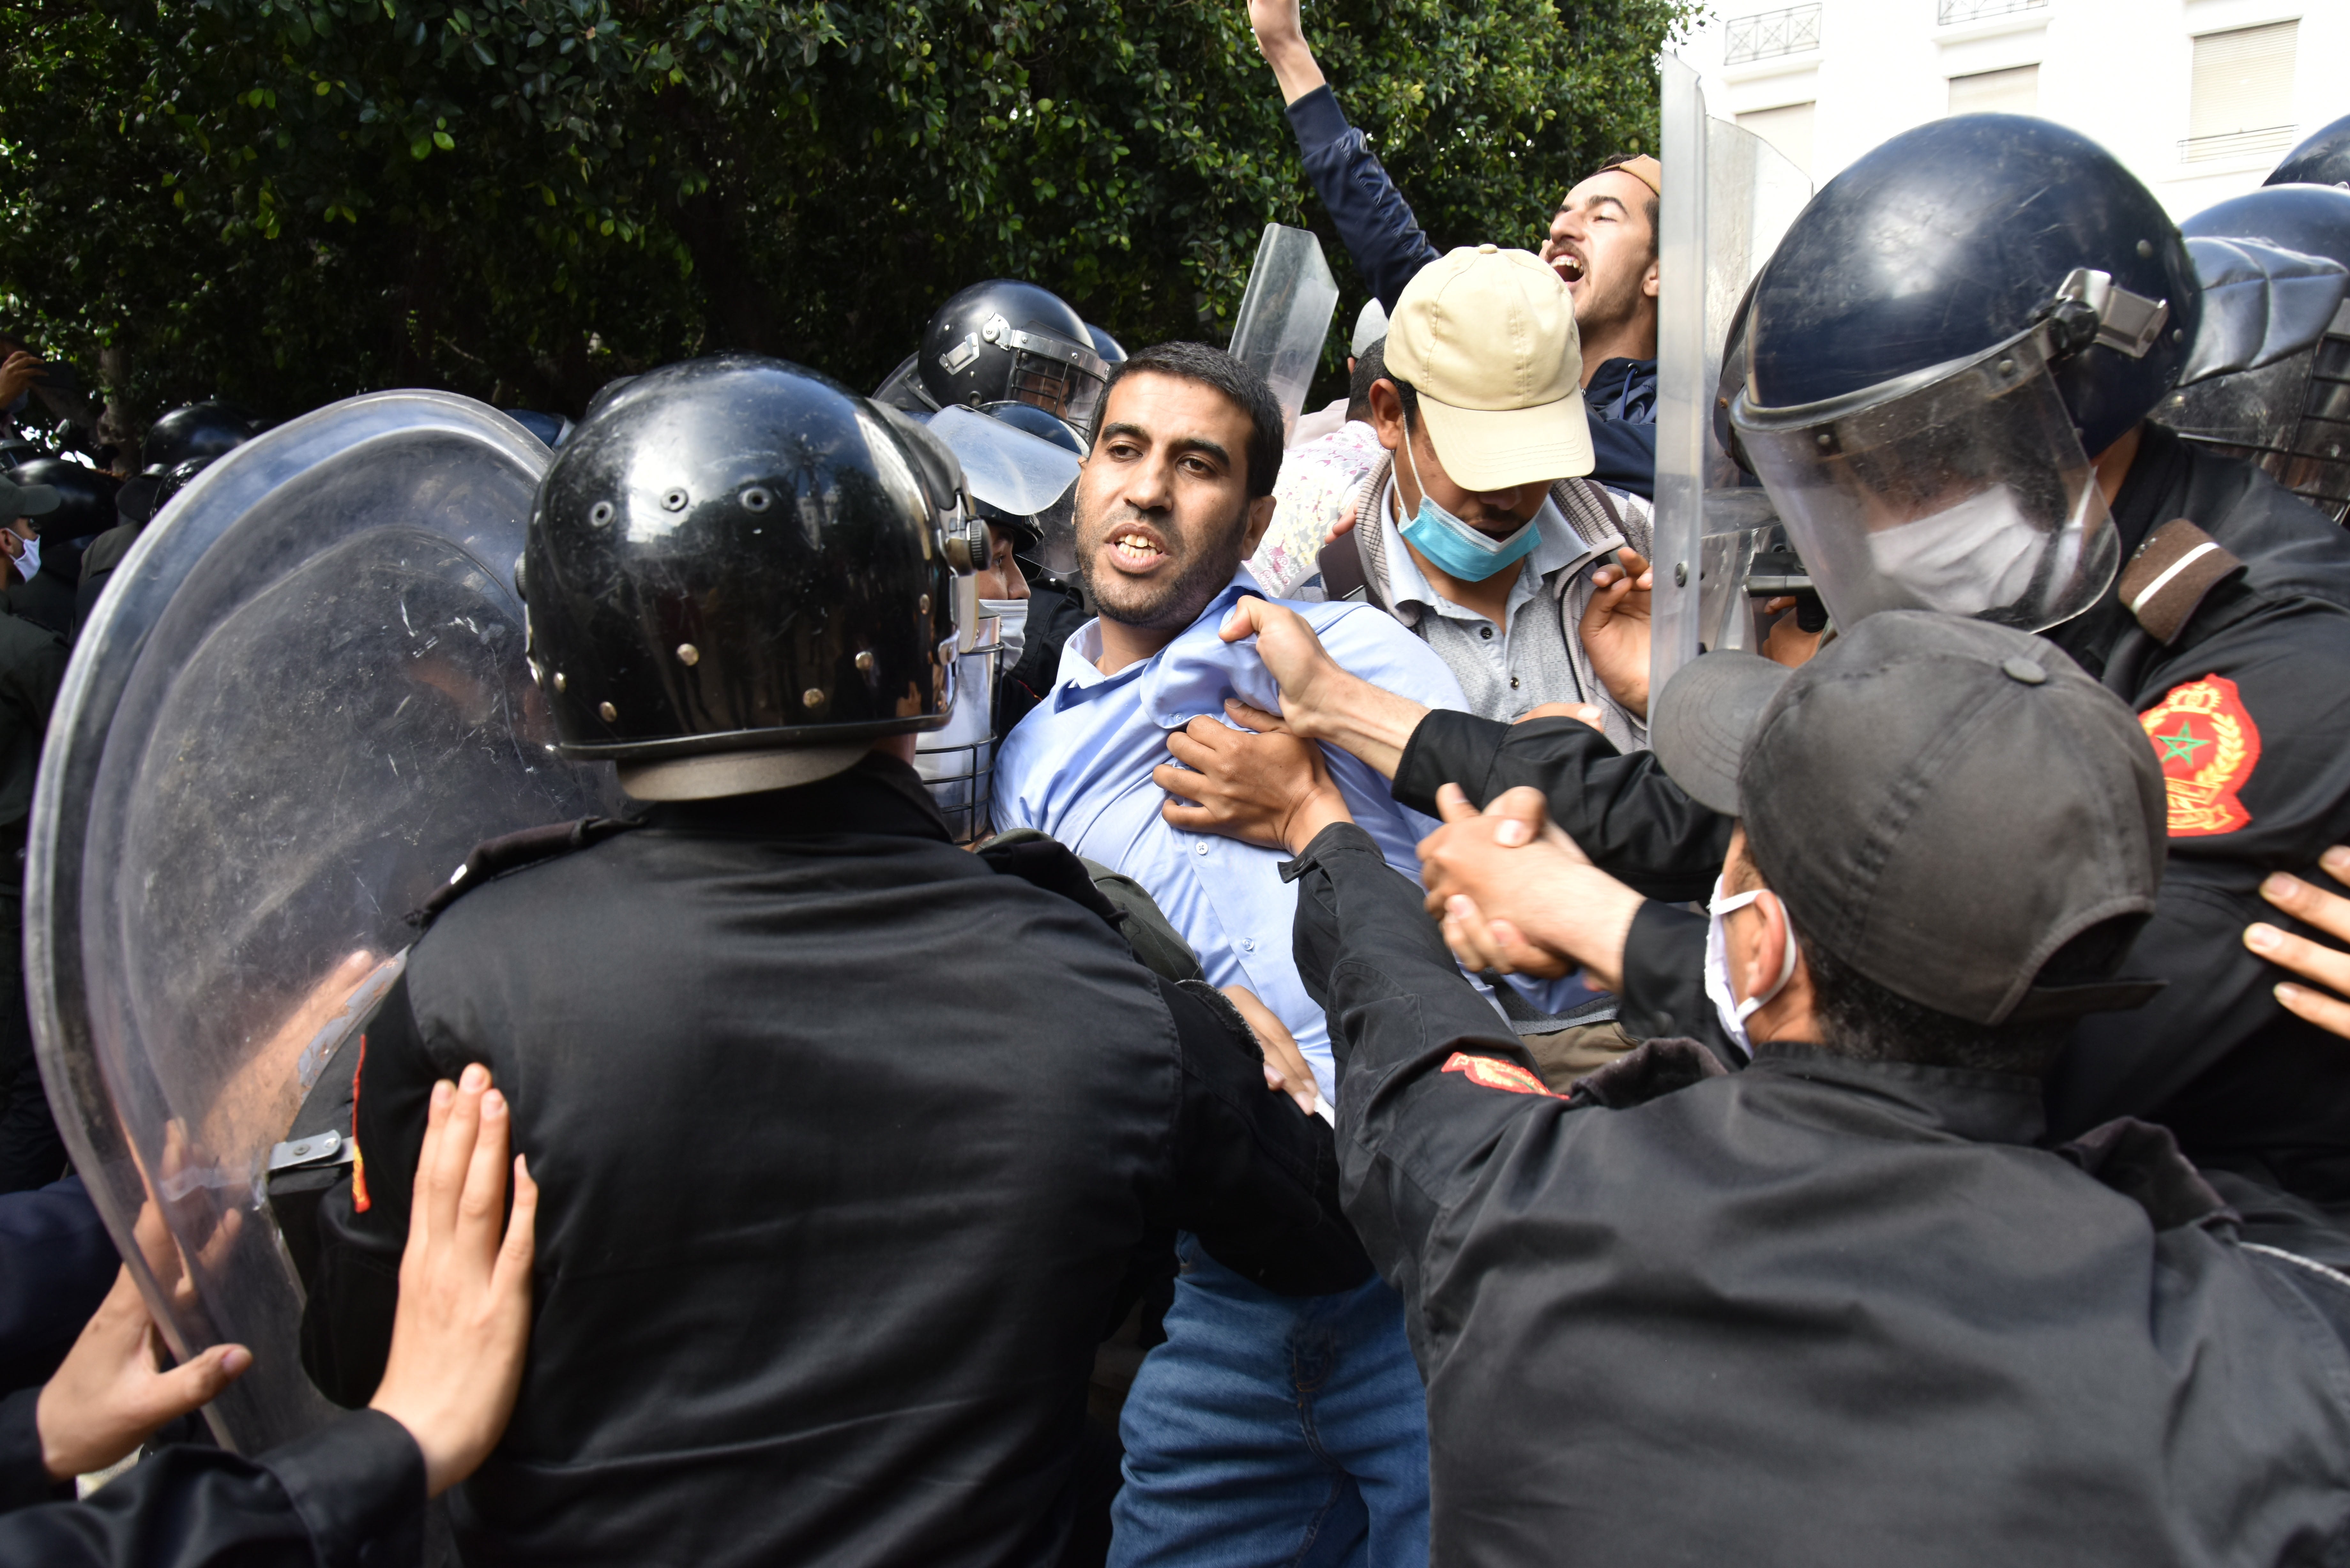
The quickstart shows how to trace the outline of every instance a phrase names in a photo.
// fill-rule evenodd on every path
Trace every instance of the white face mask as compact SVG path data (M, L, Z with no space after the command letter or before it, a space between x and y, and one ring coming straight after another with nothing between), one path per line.
M1767 990L1741 1002L1736 1001L1731 980L1725 929L1725 916L1758 900L1762 889L1724 897L1722 879L1718 877L1708 908L1710 919L1705 958L1705 990L1716 1007L1721 1025L1742 1052L1751 1058L1753 1051L1744 1024L1748 1017L1776 997L1791 979L1799 950L1792 929L1788 929L1782 967L1778 976Z
M1025 598L1003 600L983 598L979 600L982 615L996 617L1000 622L1000 638L1003 650L1003 660L1007 667L1020 658L1024 645L1024 618L1029 601Z
M38 572L40 560L40 545L38 539L26 539L22 541L21 554L16 557L14 563L22 578L28 581Z
M2019 601L2030 587L2041 553L2050 537L2023 516L2007 486L1997 485L1931 515L1866 535L1873 565L1878 575L1899 583L1929 608L1968 617Z

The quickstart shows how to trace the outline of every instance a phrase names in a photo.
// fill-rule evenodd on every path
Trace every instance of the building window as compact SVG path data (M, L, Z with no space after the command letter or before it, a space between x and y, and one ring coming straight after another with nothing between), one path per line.
M1819 48L1822 5L1814 2L1731 19L1725 25L1725 65L1734 65Z
M1803 103L1737 114L1735 123L1763 140L1789 160L1808 180L1811 176L1814 139L1814 102Z
M1949 78L1948 113L1953 115L1981 113L2036 114L2038 106L2038 64Z
M2024 11L2047 8L2051 0L1939 0L1938 21L1942 26L1952 26Z
M2180 144L2180 158L2189 162L2262 155L2285 150L2294 141L2291 112L2298 21L2288 21L2195 36L2189 135Z

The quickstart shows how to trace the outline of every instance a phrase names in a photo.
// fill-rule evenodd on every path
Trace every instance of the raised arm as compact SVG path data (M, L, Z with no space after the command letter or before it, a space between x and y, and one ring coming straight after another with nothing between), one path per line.
M1384 307L1392 312L1406 283L1439 253L1421 232L1410 209L1369 148L1364 135L1347 123L1303 34L1298 0L1250 0L1249 16L1260 49L1275 73L1306 171L1350 254Z

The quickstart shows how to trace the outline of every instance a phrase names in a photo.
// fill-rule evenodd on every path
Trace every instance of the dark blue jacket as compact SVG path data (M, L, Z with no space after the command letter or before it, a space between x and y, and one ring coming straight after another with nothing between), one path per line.
M1327 85L1299 99L1286 109L1306 171L1358 269L1389 314L1412 276L1440 254L1421 231L1410 208L1369 148L1363 133L1348 123ZM1654 358L1606 360L1593 374L1585 392L1596 462L1591 477L1602 484L1653 500L1656 453L1657 367Z
M0 1196L0 1393L40 1386L50 1377L113 1284L120 1263L116 1250L78 1176L42 1188Z

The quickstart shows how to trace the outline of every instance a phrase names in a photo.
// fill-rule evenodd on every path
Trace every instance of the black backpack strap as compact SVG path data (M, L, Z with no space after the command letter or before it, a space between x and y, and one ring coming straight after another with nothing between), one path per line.
M1197 956L1139 883L1096 862L1083 858L1036 829L1014 829L993 837L976 847L975 854L997 874L1012 875L1071 900L1093 912L1126 940L1138 961L1164 978L1180 982L1201 978L1204 971Z
M405 917L410 924L424 930L456 899L477 886L512 871L587 847L643 825L636 821L610 818L588 818L524 829L477 845L462 867L416 910Z
M1326 600L1368 600L1367 575L1358 535L1359 524L1330 542L1317 555L1317 566L1322 576Z

